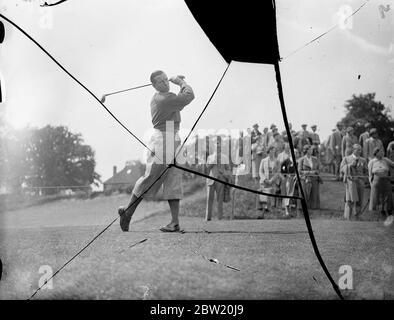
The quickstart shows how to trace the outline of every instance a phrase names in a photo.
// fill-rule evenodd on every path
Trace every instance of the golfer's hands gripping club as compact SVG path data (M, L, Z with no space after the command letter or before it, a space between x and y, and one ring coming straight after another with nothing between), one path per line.
M175 84L180 86L185 83L184 78L186 78L182 75L179 75L175 77L172 77L168 80L171 82Z

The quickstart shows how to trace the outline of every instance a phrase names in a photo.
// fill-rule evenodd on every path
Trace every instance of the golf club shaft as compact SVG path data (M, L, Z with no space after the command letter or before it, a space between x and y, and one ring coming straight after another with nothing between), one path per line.
M152 84L151 83L143 85L130 88L122 90L120 90L118 91L105 94L102 96L109 96L115 94L121 93L123 92L132 90L141 88L151 86ZM183 79L186 77L183 76L179 76Z
M107 96L120 93L127 91L128 91L141 88L153 85L150 83L148 84L147 84L139 86L126 89L117 91L116 92L112 92L110 93L104 94L104 96Z

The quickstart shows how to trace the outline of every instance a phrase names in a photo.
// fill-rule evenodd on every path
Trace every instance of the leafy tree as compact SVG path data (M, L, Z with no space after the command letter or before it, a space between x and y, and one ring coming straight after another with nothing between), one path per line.
M387 147L388 143L393 140L394 126L394 120L390 114L391 110L387 108L380 102L375 100L375 93L369 93L364 95L360 94L359 96L353 95L351 99L347 100L344 107L347 111L346 116L341 120L346 127L350 126L354 127L356 136L358 136L365 131L364 125L368 122L370 123L372 127L377 129L379 137L382 141L385 147Z
M94 152L90 146L83 144L83 140L81 134L76 134L69 131L67 127L61 126L54 127L48 125L40 129L32 128L14 131L6 140L6 169L8 184L15 192L23 184L32 187L75 186L85 186L100 181L100 176L94 171L96 165ZM47 189L46 193L51 193L56 190Z

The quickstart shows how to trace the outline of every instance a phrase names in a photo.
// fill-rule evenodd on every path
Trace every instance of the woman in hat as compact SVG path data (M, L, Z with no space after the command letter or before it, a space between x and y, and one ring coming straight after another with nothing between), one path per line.
M390 169L394 167L394 162L384 156L384 151L382 147L376 147L373 152L374 158L369 162L368 166L369 180L371 185L370 198L369 211L377 211L380 209L381 213L383 214L387 213L388 216L385 222L386 227L387 226L393 223L393 203L392 190L391 186L389 173Z
M321 183L321 179L319 176L320 164L317 158L312 155L312 147L309 145L304 145L303 150L304 156L299 159L298 164L298 169L301 175L301 181L308 207L308 208L313 209L320 209L320 191L319 184Z

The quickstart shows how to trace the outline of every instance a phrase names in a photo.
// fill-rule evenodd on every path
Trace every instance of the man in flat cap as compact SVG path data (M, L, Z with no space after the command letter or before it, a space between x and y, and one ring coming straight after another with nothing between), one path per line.
M383 144L381 140L378 137L378 133L376 128L372 128L369 133L370 133L370 137L365 141L364 155L367 160L369 161L373 159L374 158L373 151L375 148L380 147L378 148L383 148Z
M342 141L341 152L342 158L346 157L352 154L353 152L353 145L358 144L358 140L356 136L354 134L354 128L352 127L348 127L346 130L346 134L343 138Z
M312 144L312 145L314 148L313 154L312 155L317 157L319 152L320 138L318 134L316 133L317 127L317 125L315 124L311 126L312 132L310 133L310 137Z
M312 140L312 145L316 145L316 146L320 145L320 138L318 134L316 132L317 128L317 124L316 126L315 124L311 126L312 132L310 133L310 137Z
M342 134L343 124L339 122L338 122L336 126L337 128L331 135L329 141L330 141L329 146L330 151L333 157L334 169L334 173L336 176L338 181L340 181L340 164L342 160L341 148L342 146L342 138L343 138Z
M301 124L302 130L298 132L297 136L297 140L298 142L297 147L301 154L303 151L304 146L310 144L310 135L309 131L306 130L307 126L307 124Z
M303 124L301 125L302 129L299 133L299 135L306 136L304 137L309 137L310 134L308 130L307 132L307 124Z

